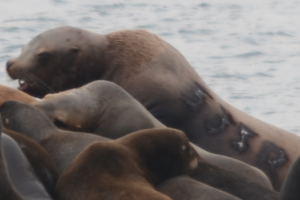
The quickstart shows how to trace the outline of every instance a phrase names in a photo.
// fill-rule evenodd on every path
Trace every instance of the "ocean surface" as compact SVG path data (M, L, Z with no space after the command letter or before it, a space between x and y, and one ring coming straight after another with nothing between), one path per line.
M300 136L300 1L269 0L259 1L223 0L189 1L175 0L170 1L156 0L98 0L25 0L27 1L13 0L6 1L0 0L0 83L12 87L17 87L17 83L9 78L5 71L5 64L8 59L19 55L22 46L39 33L52 28L63 25L69 25L79 27L103 34L124 29L146 29L158 35L176 48L185 56L202 78L219 96L232 105L257 118Z

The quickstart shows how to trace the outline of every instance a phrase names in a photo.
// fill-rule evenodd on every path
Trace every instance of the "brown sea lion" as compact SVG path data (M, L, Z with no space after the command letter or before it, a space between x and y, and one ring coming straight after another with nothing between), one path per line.
M2 85L0 85L0 105L6 101L11 100L13 100L25 103L33 103L37 101L34 97L31 96L26 93L19 90Z
M196 167L198 157L197 153L193 150L183 132L172 129L163 128L165 129L152 129L144 130L132 133L117 140L109 142L100 142L94 143L89 146L78 155L67 170L63 173L56 186L56 193L60 200L76 199L80 200L87 199L93 200L100 199L119 200L144 199L148 200L157 199L171 199L166 196L154 190L154 186L169 178L178 175L185 174Z
M7 128L20 133L32 139L41 145L48 153L54 162L58 169L59 176L65 170L76 156L87 146L92 143L96 141L106 141L110 139L108 139L97 135L86 133L63 131L59 129L38 109L31 105L26 104L14 101L7 101L0 106L0 112L2 116L3 121L3 125Z
M37 177L42 183L50 195L53 196L54 192L54 187L57 181L58 177L58 172L57 168L47 152L36 142L28 137L14 131L7 129L4 126L1 131L6 134L15 140L31 165Z
M144 107L121 88L112 82L102 81L95 81L82 87L55 94L49 94L40 101L35 104L35 106L42 110L47 116L59 126L66 129L95 133L110 138L118 138L131 132L148 128L154 128L165 127L148 112ZM227 157L210 153L198 147L194 146L196 150L203 159L216 165L243 175L248 178L272 190L272 186L266 175L258 169L232 158Z
M42 110L55 124L62 128L77 131L93 133L109 138L114 139L118 138L135 131L151 128L161 128L166 127L156 119L136 100L120 87L112 82L104 81L95 81L82 87L55 94L50 94L46 96L40 101L35 103L35 106Z
M0 132L0 199L11 200L50 200L52 199L42 184L38 179L35 174L30 164L24 155L22 151L16 142L9 136Z
M97 142L90 145L85 149L78 156L66 171L63 173L56 186L56 196L61 200L67 200L71 199L82 200L88 199L89 200L141 200L171 200L170 198L156 191L153 187L145 178L145 174L139 167L133 154L126 148L113 143Z
M115 141L120 141L123 145L128 146L139 154L139 160L150 168L152 179L155 180L151 182L156 186L165 180L176 176L185 174L190 176L194 179L202 182L229 193L244 200L278 200L278 193L272 190L262 186L236 173L223 169L208 162L202 159L188 142L188 140L184 133L178 130L172 129L151 129L149 130L145 130L134 132ZM173 161L180 152L176 146L181 146L183 150L187 149L193 159L187 159L190 157L184 155L185 161L176 160L177 164ZM190 163L188 169L184 170L180 170L180 168L184 169L180 163ZM158 156L151 156L150 152L154 153ZM164 166L164 170L160 167L156 166ZM136 136L140 134L140 138ZM178 173L178 171L182 171L182 173ZM159 159L161 155L163 158Z
M179 176L174 178L166 180L166 181L161 184L157 187L157 190L165 194L174 200L208 200L206 199L213 200L239 200L241 199L237 197L225 192L195 180L187 176Z
M83 188L90 188L94 191L98 191L97 195L93 193L96 198L118 199L120 193L116 191L129 191L122 193L126 196L131 192L126 186L130 186L135 182L144 186L143 182L137 177L142 175L140 170L145 173L142 180L146 180L153 186L157 186L168 179L181 175L188 175L197 180L207 182L217 188L230 193L244 200L278 200L278 193L257 184L237 174L212 165L201 159L189 143L188 139L182 131L168 128L162 129L148 129L135 132L118 139L114 141L93 143L76 158L61 177L57 184L56 191L59 186L58 196L62 199L72 199L82 195L83 198L89 195L90 191L83 191ZM81 181L74 185L75 180L87 180L84 183ZM213 180L207 181L208 176ZM202 168L207 172L202 173ZM121 167L125 165L125 170ZM79 191L74 193L70 191ZM135 160L136 164L132 164ZM206 166L210 166L209 170ZM86 186L89 182L90 186ZM206 173L209 175L202 175ZM130 197L123 197L126 199ZM119 147L124 146L124 148Z
M298 144L300 140L298 136L265 123L250 116L238 110L225 102L212 91L203 81L182 55L170 45L155 35L143 30L130 30L114 32L104 35L94 33L81 29L67 26L49 30L35 37L24 47L20 56L7 62L7 71L11 78L21 80L19 89L32 95L42 97L46 94L65 90L81 86L95 80L109 80L119 85L140 102L158 119L167 126L176 128L184 131L193 143L211 152L235 158L262 169L270 178L275 189L279 190L284 180L291 163L297 158L300 148Z

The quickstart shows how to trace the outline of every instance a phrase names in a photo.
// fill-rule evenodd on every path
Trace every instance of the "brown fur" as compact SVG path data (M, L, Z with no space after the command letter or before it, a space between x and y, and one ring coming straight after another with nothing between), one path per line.
M72 199L83 200L87 199L92 200L97 200L101 199L106 200L141 200L139 199L151 200L155 199L160 200L171 200L166 196L155 191L152 185L148 183L143 172L139 167L136 161L137 159L134 153L119 144L98 142L90 145L77 157L71 165L61 177L58 182L56 188L57 197L62 200L67 200Z
M190 145L186 137L182 132L177 130L164 128L165 129L151 129L134 132L115 141L93 143L83 150L60 178L56 187L56 193L61 200L74 199L92 199L107 199L112 200L143 199L147 200L158 199L170 199L154 190L154 186L169 178L186 173L195 168L194 164L199 158Z
M0 85L0 104L1 106L4 102L9 100L13 100L25 103L33 103L38 101L33 97L19 90L14 89L9 87L3 86L5 85Z

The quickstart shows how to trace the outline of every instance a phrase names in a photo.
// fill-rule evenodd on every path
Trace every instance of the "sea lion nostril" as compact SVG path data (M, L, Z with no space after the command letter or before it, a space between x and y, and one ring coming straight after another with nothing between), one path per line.
M12 61L7 61L6 66L7 71L13 63Z

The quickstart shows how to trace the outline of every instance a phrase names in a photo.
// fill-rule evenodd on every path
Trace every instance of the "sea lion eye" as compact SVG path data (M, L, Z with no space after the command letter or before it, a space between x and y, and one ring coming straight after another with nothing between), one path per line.
M42 52L37 55L39 59L40 58L46 58L50 56L50 53L48 52Z

